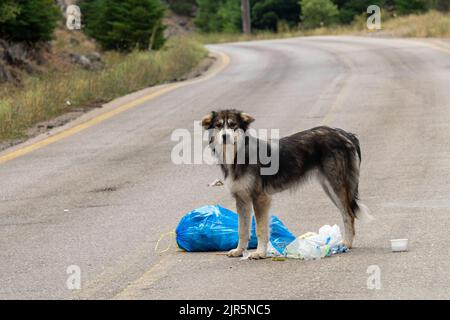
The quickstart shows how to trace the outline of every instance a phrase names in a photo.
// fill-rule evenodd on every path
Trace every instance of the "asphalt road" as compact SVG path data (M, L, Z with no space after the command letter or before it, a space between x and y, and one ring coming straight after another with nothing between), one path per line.
M226 53L232 60L225 69L205 80L176 88L153 99L0 165L0 298L96 299L100 298L137 299L227 299L450 298L450 260L448 252L450 217L450 51L443 46L422 41L349 37L312 37L306 38L209 46L211 50ZM361 141L363 158L360 185L361 198L377 219L369 224L358 223L354 249L347 253L316 261L243 261L212 253L184 253L173 250L160 254L155 253L154 247L161 234L173 230L181 217L191 209L208 204L219 204L234 209L233 201L224 187L209 188L207 184L220 177L220 169L207 165L174 165L171 160L171 151L175 144L170 138L174 129L185 128L193 132L193 123L213 108L241 108L256 118L255 128L280 129L282 136L322 124L338 127L357 133ZM341 224L340 215L316 184L310 184L294 193L281 193L274 198L272 213L278 215L295 235L317 230L324 224ZM79 266L81 273L81 290L69 290L66 285L69 265ZM411 251L404 253L391 253L388 241L394 238L409 238ZM368 266L379 266L381 289L371 289L367 287Z

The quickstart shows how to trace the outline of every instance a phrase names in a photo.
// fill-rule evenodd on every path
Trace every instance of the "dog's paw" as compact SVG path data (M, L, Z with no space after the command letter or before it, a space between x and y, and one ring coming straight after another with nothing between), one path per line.
M352 242L347 240L344 240L342 243L343 245L349 249L353 248L352 247Z
M227 254L228 257L242 257L243 255L244 250L240 248L238 248L230 250Z
M261 253L257 251L250 253L249 257L248 258L252 260L256 260L265 259L267 257L266 253Z

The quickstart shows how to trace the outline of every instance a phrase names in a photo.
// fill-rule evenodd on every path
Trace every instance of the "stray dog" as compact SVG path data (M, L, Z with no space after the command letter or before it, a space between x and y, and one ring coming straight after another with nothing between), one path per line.
M246 134L250 125L254 120L249 114L233 109L218 111L213 111L202 119L202 125L204 129L208 130L210 146L217 158L226 159L225 163L220 164L226 184L236 201L236 206L239 217L239 240L238 247L229 252L227 256L234 257L242 256L248 246L252 211L253 206L256 222L256 229L258 244L256 252L251 253L249 258L254 259L265 258L269 239L269 232L268 221L272 194L297 186L313 175L317 178L326 194L340 211L342 215L345 228L344 233L344 245L351 249L355 232L354 222L356 218L366 218L371 219L367 207L358 201L358 194L359 172L361 157L359 141L355 135L341 129L337 129L324 126L314 128L279 139L277 146L256 137ZM267 175L261 175L261 169L267 165L262 162L258 153L255 163L247 163L252 154L252 141L257 142L258 148L264 147L269 149L269 153L278 155L278 169L275 174ZM246 161L238 163L238 153L244 153Z

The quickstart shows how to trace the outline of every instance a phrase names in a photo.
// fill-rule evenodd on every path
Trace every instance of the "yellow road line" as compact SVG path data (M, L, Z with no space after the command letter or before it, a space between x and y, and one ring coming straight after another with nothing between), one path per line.
M181 87L194 84L205 81L215 76L229 65L230 61L230 57L224 53L217 52L221 59L221 64L217 69L206 76L198 79L179 83L170 84L156 91L145 96L124 104L112 110L99 115L83 123L58 133L45 139L32 144L10 152L0 156L0 164L7 162L24 155L73 135L83 130L93 126L126 111L144 103L152 100L164 94Z

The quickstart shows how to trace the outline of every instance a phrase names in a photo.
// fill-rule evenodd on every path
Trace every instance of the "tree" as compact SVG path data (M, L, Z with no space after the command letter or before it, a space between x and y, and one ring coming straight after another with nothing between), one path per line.
M159 0L84 0L79 3L83 14L83 20L85 23L85 32L90 36L97 40L104 49L109 50L129 51L135 49L159 49L163 45L165 41L163 33L164 29L162 22L165 12L165 10Z
M252 24L255 29L277 31L278 24L281 22L285 22L291 27L298 25L300 16L300 6L298 0L252 0Z
M365 0L331 0L337 7L339 11L338 18L340 23L349 24L354 21L355 17L362 14L366 14L366 11L369 5L377 5L383 7L390 4L393 0L369 0L371 1Z
M329 0L301 0L302 13L302 17L303 23L306 28L314 28L322 26L326 26L331 24L335 21L338 14L338 7Z
M440 10L438 11L448 12L450 9L450 1L448 0L427 0L427 7L431 9Z
M397 13L401 15L404 15L416 13L420 13L426 11L426 5L424 1L422 0L395 0L395 5Z
M241 0L197 0L199 8L195 23L198 28L203 32L214 32L231 31L235 32L243 30L242 21ZM299 21L300 11L300 6L297 0L250 0L251 14L251 27L258 30L268 30L277 31L278 24L282 22L287 24L291 27L297 26Z
M241 13L240 0L197 0L197 1L199 7L197 15L194 21L195 25L203 32L237 32L242 30Z
M0 5L0 23L4 23L8 21L12 20L16 17L19 12L19 7L17 3L15 1L11 0L3 0L3 1Z
M53 0L19 0L15 1L7 1L2 3L1 7L1 16L0 33L0 37L13 41L24 41L29 43L33 43L41 41L48 41L52 39L54 29L56 28L57 22L60 16L59 11Z
M250 34L251 32L251 13L250 0L241 0L241 11L243 31L246 34Z
M197 0L168 0L167 3L168 3L171 10L177 14L184 16L188 16L191 17L195 15L195 11L197 6L196 1Z

